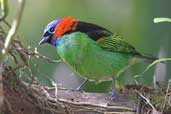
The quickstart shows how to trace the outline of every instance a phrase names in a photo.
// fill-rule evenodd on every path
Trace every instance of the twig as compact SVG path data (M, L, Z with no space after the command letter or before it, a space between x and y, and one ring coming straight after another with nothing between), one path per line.
M3 66L2 66L3 64L0 64L0 110L4 100L3 82L2 82L3 80L2 79ZM0 111L1 111L1 110Z
M11 29L9 31L5 41L4 48L2 50L0 58L0 61L1 63L8 52L10 44L13 42L14 36L15 36L19 26L21 19L22 13L24 8L25 0L18 0L19 5L18 8L18 12L15 19L13 21Z
M4 19L3 21L6 26L10 28L11 28L11 25Z
M146 67L144 71L140 74L132 76L135 78L139 77L143 75L151 68L158 63L166 62L167 61L171 61L171 58L160 58L162 59L158 59L154 61Z
M1 14L0 21L4 20L6 17L8 13L8 3L7 5L8 0L0 0L0 2Z
M15 70L25 67L25 64L21 64L11 70L9 73L13 73L17 71Z
M18 48L16 49L24 52L29 55L33 55L37 57L38 58L42 59L50 63L58 63L63 61L61 60L55 60L49 59L49 58L45 56L40 54L40 53L26 49L22 48Z
M8 7L7 0L0 0L0 4L1 14L0 21L4 20L8 13ZM3 92L4 94L3 89L2 76L3 69L3 65L1 61L1 56L0 59L0 110L1 108L2 103L3 104L4 99L4 95Z
M169 79L167 88L166 93L164 99L164 101L162 109L162 113L163 113L166 105L166 103L168 96L169 91L171 84L171 79Z
M138 96L137 100L138 99L136 110L136 114L141 114L142 106L143 98L139 96Z
M135 90L135 93L136 91L139 95L141 97L146 101L153 110L154 114L158 114L158 112L155 108L151 103L149 99L142 95L139 91Z

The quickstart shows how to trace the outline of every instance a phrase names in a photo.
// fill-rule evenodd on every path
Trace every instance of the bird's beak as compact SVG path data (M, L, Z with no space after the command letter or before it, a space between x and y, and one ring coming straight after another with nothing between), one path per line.
M39 43L39 45L43 44L47 42L48 42L48 41L50 37L43 37L43 38Z

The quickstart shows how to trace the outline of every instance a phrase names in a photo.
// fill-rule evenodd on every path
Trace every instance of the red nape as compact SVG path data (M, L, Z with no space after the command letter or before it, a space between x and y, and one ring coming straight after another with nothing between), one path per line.
M73 23L75 25L78 21L78 20L72 17L68 16L63 18L62 18L59 23L58 23L56 27L56 31L53 36L52 38L54 38L58 37L62 35L66 32L67 32L72 29L73 29L74 25L73 27Z

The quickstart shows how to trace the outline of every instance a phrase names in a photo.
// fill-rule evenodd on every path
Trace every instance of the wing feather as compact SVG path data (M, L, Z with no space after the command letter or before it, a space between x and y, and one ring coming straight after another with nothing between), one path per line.
M106 50L111 51L121 52L126 53L137 54L141 54L137 52L134 47L125 41L122 37L117 34L112 35L107 37L102 37L100 38L96 41L100 46L101 47Z

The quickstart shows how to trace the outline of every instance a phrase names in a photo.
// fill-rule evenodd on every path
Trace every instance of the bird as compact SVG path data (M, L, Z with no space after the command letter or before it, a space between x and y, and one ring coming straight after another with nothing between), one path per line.
M43 33L43 37L39 43L39 45L46 43L50 44L56 48L57 52L64 63L68 65L74 72L86 80L79 86L77 90L81 90L84 87L88 80L92 80L96 82L111 80L113 81L112 96L115 97L119 95L116 89L116 81L115 83L117 73L123 69L127 66L137 63L141 62L145 62L150 63L157 59L156 57L148 56L142 54L136 50L134 46L125 41L120 35L116 34L105 28L96 24L82 21L70 16L65 16L65 17L58 19L52 21L48 24L46 26Z

